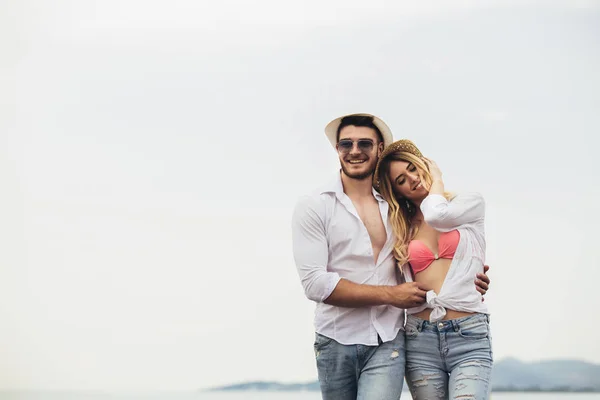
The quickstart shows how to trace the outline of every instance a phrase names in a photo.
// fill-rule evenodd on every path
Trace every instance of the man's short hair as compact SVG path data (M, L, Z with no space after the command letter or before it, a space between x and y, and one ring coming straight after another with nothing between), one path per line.
M336 141L339 141L340 132L344 127L349 126L366 127L374 129L377 134L378 141L383 143L384 142L382 134L378 127L374 124L372 116L364 116L350 115L352 116L347 116L342 119L338 128L337 127L337 132Z

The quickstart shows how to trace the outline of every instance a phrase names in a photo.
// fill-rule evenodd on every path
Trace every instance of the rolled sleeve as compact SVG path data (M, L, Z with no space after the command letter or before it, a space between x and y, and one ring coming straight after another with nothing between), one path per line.
M341 278L337 273L327 271L328 255L328 246L327 242L323 207L317 200L310 197L304 197L299 200L294 211L292 221L292 232L293 252L297 270L305 293L306 297L316 302L322 302L328 298L334 290Z
M449 202L444 196L437 194L431 194L424 199L420 206L425 222L434 228L443 231L448 231L484 218L485 210L485 203L483 197L478 193L468 193L470 194L458 195Z

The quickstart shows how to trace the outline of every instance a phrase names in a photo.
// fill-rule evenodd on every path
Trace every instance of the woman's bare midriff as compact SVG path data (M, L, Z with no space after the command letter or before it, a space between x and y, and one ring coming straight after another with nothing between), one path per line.
M434 261L424 270L417 273L414 277L415 282L420 283L427 290L433 290L439 294L443 284L451 264L452 260L450 259L439 259ZM471 312L463 312L450 309L446 309L446 316L442 319L446 320L459 318L475 314ZM425 320L429 320L429 317L432 310L428 308L418 313L412 315Z

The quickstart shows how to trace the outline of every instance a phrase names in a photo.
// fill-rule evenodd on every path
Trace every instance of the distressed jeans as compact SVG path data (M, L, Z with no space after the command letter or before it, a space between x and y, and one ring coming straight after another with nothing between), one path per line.
M407 317L406 328L406 380L414 400L439 399L483 400L489 398L491 373L493 361L489 323L489 316L484 314L477 314L452 320L444 320L433 323L411 316Z
M402 391L405 368L405 340L404 333L401 329L394 340L374 346L360 345L343 345L330 338L316 333L314 347L322 398L326 400L399 400Z

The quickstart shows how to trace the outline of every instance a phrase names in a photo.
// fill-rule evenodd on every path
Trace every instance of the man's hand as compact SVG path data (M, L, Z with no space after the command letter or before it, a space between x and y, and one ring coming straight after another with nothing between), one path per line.
M484 296L489 288L490 280L488 276L487 275L487 271L489 270L489 266L485 265L484 268L484 272L482 273L478 273L475 280L475 283L477 291L480 292Z
M426 298L426 288L422 287L421 284L412 282L392 286L384 285L378 285L358 284L343 278L341 278L334 290L328 298L324 300L324 303L336 306L350 308L354 308L383 305L391 305L402 309L415 307L424 303Z
M406 309L418 306L424 303L426 299L426 291L416 282L399 284L395 286L391 286L388 288L390 299L388 303L398 308L402 308Z

